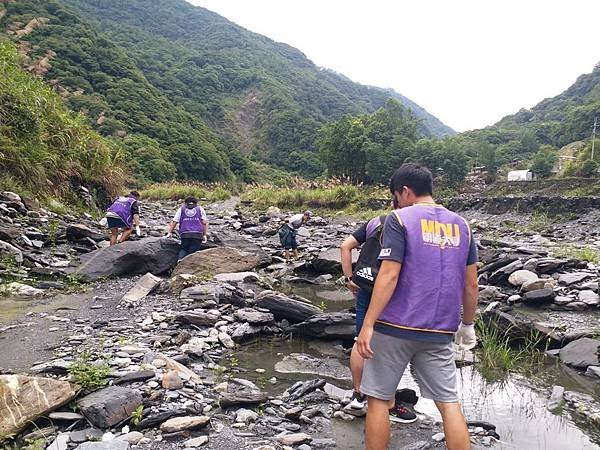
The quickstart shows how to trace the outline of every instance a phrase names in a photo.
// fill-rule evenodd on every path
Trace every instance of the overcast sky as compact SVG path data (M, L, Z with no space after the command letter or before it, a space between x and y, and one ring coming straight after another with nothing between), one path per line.
M337 71L360 83L392 88L416 102L457 131L463 131L492 124L523 107L531 107L543 99L558 94L571 85L580 74L589 73L600 59L600 38L597 30L600 22L600 1L596 0L362 0L187 0L194 4L205 7L250 30L298 48L317 64Z

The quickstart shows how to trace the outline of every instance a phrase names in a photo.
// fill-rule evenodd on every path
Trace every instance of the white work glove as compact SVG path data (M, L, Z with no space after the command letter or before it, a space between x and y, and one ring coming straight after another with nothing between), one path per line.
M207 243L207 235L203 235L202 242L203 243Z
M172 237L172 232L168 231L165 235L165 237L170 238Z
M139 226L138 224L135 228L135 232L137 236L141 236L141 231Z
M477 340L475 332L474 324L466 325L461 322L460 326L455 334L455 343L461 347L466 350L470 350L474 348L477 344Z

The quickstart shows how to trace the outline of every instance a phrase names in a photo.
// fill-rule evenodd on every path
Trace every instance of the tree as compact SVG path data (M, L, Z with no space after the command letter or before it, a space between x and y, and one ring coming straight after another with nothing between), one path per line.
M542 178L545 178L551 175L554 167L558 159L557 151L554 147L547 145L542 145L534 156L533 161L531 166L531 170L538 176Z

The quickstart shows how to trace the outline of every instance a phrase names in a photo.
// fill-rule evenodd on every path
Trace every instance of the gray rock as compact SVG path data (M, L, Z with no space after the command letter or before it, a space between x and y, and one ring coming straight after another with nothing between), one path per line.
M189 255L182 259L173 272L173 276L184 274L189 274L201 276L214 275L223 273L240 272L247 272L259 266L261 262L260 256L254 253L246 252L230 247L217 247L199 251Z
M499 288L495 286L487 286L479 291L479 301L483 303L488 303L497 300L500 296L501 292Z
M269 310L277 319L286 319L292 322L301 322L311 317L321 313L321 310L307 301L306 302L290 298L282 294L272 291L267 290L262 292L255 297L256 305L262 308Z
M564 401L563 397L565 389L561 386L554 386L550 397L547 404L547 408L549 411L553 411L560 407Z
M153 370L143 370L129 373L115 380L112 384L118 385L136 382L139 381L145 381L154 378L155 374Z
M219 403L222 408L226 408L231 406L242 405L254 405L266 402L268 398L267 394L261 391L249 390L243 390L235 392L222 392L220 398Z
M250 423L254 422L258 419L258 415L257 413L253 411L248 409L241 408L236 411L236 416L235 420L236 422L245 423Z
M506 281L510 275L523 267L523 263L519 260L516 260L492 273L489 278L489 283L495 285Z
M596 293L594 291L588 290L583 290L579 292L578 296L578 300L581 302L585 303L586 305L593 306L600 304L600 296Z
M142 395L137 391L129 388L117 386L110 386L80 399L77 403L79 409L92 425L101 428L109 428L127 418L142 404Z
M212 326L220 319L220 315L215 314L207 312L200 310L196 310L192 311L188 311L179 313L175 317L175 321L182 323L195 325L200 326Z
M525 303L534 305L537 304L550 303L554 300L555 296L553 289L544 288L546 289L540 289L528 292L523 295L523 299Z
M166 272L175 265L180 245L175 240L166 238L147 238L136 241L128 241L112 246L104 248L80 256L82 263L76 270L75 274L84 280L91 281L106 277L118 276L130 274L141 274L149 272L156 275Z
M520 287L524 284L533 282L538 280L538 277L536 273L526 270L521 269L514 272L509 275L508 279L509 283L515 286Z
M20 234L18 229L16 228L0 224L0 241L10 242L18 238Z
M268 324L273 323L274 317L272 313L262 312L252 308L243 308L238 310L234 313L234 317L238 320L242 322L247 322L251 324Z
M600 378L600 366L588 366L585 374L588 376L594 377L596 378Z
M41 377L32 377L24 375L0 375L0 436L16 434L40 417L70 401L77 395L77 388L69 382Z
M219 304L232 304L236 306L242 307L246 306L246 300L243 292L234 286L223 282L206 281L195 285L182 290L180 294L180 299L192 299L200 302L213 301Z
M582 272L577 272L575 273L571 273L561 274L558 279L559 283L565 285L570 285L578 283L592 276L590 273Z
M322 313L312 317L305 321L293 326L292 329L294 332L304 336L326 339L353 339L355 332L355 315L351 313L345 313L338 312L334 313Z
M275 364L275 371L282 373L303 373L343 380L347 380L351 379L351 374L349 368L338 360L333 358L327 358L319 359L303 353L293 353L286 356L280 361Z
M143 277L141 277L131 289L122 297L121 301L128 303L134 303L144 298L154 290L159 284L162 281L161 278L157 277L150 273L146 273Z
M193 438L188 440L184 442L184 446L187 448L192 448L199 447L209 442L209 437L207 436L198 436L200 437Z
M129 450L130 446L129 442L120 440L111 440L113 441L99 442L86 442L79 445L75 450Z
M531 291L543 289L548 287L548 280L542 279L535 279L537 280L528 281L522 284L521 288L522 292L529 292Z
M260 280L260 276L255 272L238 272L236 273L222 273L218 274L214 277L216 281L225 282L232 282L234 283L248 281L256 281Z
M3 258L7 256L12 257L15 262L19 264L23 263L23 255L21 251L10 243L0 240L0 257Z
M76 421L85 418L80 414L72 412L62 412L64 411L56 412L56 411L49 414L48 417L52 420L72 421Z
M100 441L103 435L103 431L95 428L88 428L83 430L72 431L70 434L70 438L71 442L76 443L82 443L88 441Z
M585 369L589 366L598 366L600 361L598 354L600 347L600 339L582 338L571 342L562 348L561 349L559 355L562 362L570 366L580 369Z
M255 326L248 323L244 323L237 327L233 333L231 337L236 342L243 342L254 338L261 334L263 327Z
M88 227L84 225L80 224L69 224L66 229L66 237L69 242L76 242L80 240L88 238L94 241L100 241L107 240L107 236L103 234L96 232L92 230Z
M210 419L208 416L185 416L183 417L175 417L170 419L163 423L160 427L161 431L165 433L171 433L186 430L197 429L201 428L205 426L209 423Z
M312 437L305 433L291 433L293 434L288 434L278 437L278 442L286 446L298 446L305 443L309 443L312 441Z
M69 438L69 433L59 433L56 437L54 441L47 448L47 450L67 450L68 446Z
M321 274L325 273L334 274L341 273L341 256L339 248L336 247L323 251L313 260L311 264L314 271ZM355 263L358 259L358 252L352 252L352 262Z

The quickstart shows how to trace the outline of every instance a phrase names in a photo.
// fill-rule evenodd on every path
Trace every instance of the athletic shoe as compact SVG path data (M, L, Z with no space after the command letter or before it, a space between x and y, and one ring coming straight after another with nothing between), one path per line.
M354 391L350 401L349 406L354 409L363 409L366 405L367 400L366 395L362 394L358 392Z
M400 423L404 423L406 424L416 422L417 418L416 414L411 411L407 408L401 405L395 405L394 408L389 410L390 421Z
M414 406L418 401L418 397L415 391L411 389L407 388L396 390L395 395L395 404L397 405L402 404L406 404Z

